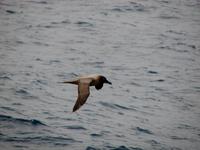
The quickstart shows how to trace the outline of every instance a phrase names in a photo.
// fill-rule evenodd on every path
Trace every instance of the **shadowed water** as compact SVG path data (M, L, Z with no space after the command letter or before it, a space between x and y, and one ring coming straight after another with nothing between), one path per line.
M196 0L121 0L94 1L82 0L41 0L0 0L0 145L1 149L18 150L26 149L31 150L35 149L50 150L72 149L77 150L83 149L88 150L195 150L200 147L200 65L200 2ZM60 84L60 82L82 75L95 73L101 74L114 84L105 85L102 90L98 91L91 87L91 93L85 105L76 113L71 112L77 96L77 89L75 85Z

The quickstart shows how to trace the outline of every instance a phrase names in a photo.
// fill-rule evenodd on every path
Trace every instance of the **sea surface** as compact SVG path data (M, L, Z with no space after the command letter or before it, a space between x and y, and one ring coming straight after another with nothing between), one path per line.
M0 0L0 150L7 150L198 150L200 146L200 0L195 0ZM101 74L114 84L105 86L99 92L92 86L90 96L84 106L76 112L71 113L77 97L77 86L58 83L63 81L72 79L78 76L88 74Z

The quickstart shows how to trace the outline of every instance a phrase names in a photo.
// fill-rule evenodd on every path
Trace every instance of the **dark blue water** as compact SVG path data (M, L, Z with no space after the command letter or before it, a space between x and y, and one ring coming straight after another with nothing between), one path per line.
M38 0L0 0L0 149L17 150L33 150L37 149L48 150L64 150L68 149L79 150L189 150L197 150L200 146L200 35L200 0L108 0L104 1L92 0L47 0L42 1ZM95 73L104 75L114 84L110 86L104 86L102 90L96 91L93 87L86 104L76 113L71 112L77 96L77 87L73 85L65 85L58 83L81 75L93 74Z

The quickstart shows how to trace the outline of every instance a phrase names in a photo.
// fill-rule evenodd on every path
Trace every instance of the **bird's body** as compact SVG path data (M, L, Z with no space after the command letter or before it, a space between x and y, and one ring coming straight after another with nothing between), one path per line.
M113 84L107 80L104 76L100 75L89 75L87 76L81 76L78 78L74 80L69 81L65 81L62 83L67 83L74 84L78 85L78 97L73 109L73 113L74 112L80 108L86 101L90 93L89 87L92 86L96 86L94 87L98 90L102 88L104 83L111 84Z

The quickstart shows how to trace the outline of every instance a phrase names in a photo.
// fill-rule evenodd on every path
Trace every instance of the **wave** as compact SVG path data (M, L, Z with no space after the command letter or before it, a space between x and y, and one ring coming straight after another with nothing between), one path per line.
M136 131L139 131L140 133L153 134L150 130L139 127L136 127Z
M58 146L58 145L61 146L65 146L71 144L73 142L77 142L77 141L71 138L64 137L58 136L39 136L23 137L18 137L14 136L14 137L5 136L6 135L0 137L0 139L1 141L8 142L27 143L44 144L49 143L47 144L52 144Z
M1 72L0 73L0 80L13 80L11 78L12 74L11 73Z
M31 94L28 89L23 88L21 89L15 89L15 94L19 96L21 96L21 98L23 98L28 99L26 98L31 99L38 99L38 97L34 95Z
M0 79L5 80L11 80L11 78L7 76L0 76Z
M47 125L38 120L34 119L29 119L17 118L11 117L13 116L0 115L0 121L7 121L15 123L19 123L24 124L32 125L36 126L41 125L45 126Z
M68 126L64 126L68 129L79 130L87 130L87 129L81 126L77 125L70 125Z
M142 148L136 147L127 147L123 145L122 146L116 147L111 146L107 146L106 150L107 149L114 150L144 150ZM97 148L90 146L89 146L85 149L88 150L99 150L102 148Z
M117 109L130 110L134 110L135 112L135 109L125 106L123 106L119 104L113 104L105 102L99 102L101 105L112 108L113 109Z
M79 21L74 24L76 24L81 27L93 27L95 25L91 23L86 21Z
M149 70L148 73L151 74L158 74L158 72L157 71Z
M144 12L149 11L149 8L145 6L142 4L134 2L131 2L127 5L116 6L112 9L110 10L117 12Z

